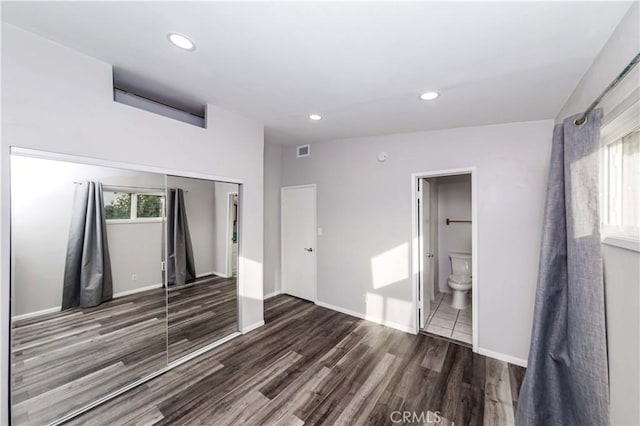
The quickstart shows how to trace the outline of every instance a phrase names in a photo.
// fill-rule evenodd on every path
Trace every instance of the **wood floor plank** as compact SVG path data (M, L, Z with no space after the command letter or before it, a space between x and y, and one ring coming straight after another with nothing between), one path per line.
M318 424L371 425L392 424L390 416L393 411L407 411L431 420L441 415L440 425L509 424L513 419L513 406L524 369L472 353L469 348L423 335L415 336L341 314L286 295L280 295L265 301L266 325L221 346L160 376L145 384L74 419L73 424L105 425L142 424L171 425L309 425Z
M375 407L375 404L400 364L400 360L393 355L386 353L374 369L342 412L335 423L339 425L359 424L366 420Z
M167 366L167 345L172 354L180 356L237 330L237 299L235 279L205 277L183 288L176 288L180 296L177 306L169 306L170 316L167 320L166 291L162 287L114 299L92 308L77 308L12 322L12 412L14 424L37 424L52 421L122 387ZM137 410L141 423L160 420L159 410ZM197 310L185 313L193 304ZM166 334L169 319L169 340Z
M515 422L508 367L507 363L490 358L486 358L485 402L484 425L509 425Z
M519 395L519 391L521 387L523 382L526 369L520 366L510 364L508 365L509 373L509 378L514 414L517 409L517 402Z
M450 343L442 339L433 338L431 344L427 349L422 362L422 367L430 369L437 372L441 372L442 368L447 352Z

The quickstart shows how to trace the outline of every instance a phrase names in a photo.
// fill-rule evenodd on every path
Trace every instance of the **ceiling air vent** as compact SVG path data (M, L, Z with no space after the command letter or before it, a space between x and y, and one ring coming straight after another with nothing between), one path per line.
M298 146L297 149L297 158L305 157L310 156L310 145L308 144L306 145Z

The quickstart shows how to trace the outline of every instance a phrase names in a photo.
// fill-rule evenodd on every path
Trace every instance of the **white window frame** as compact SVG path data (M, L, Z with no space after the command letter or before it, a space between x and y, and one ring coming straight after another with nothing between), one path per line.
M633 131L640 129L638 119L640 112L640 98L636 91L604 117L601 129L601 138L600 142L601 150L600 156L601 172L600 176L601 196L601 235L604 243L637 250L640 245L640 229L632 226L610 225L608 220L609 210L609 192L608 147Z
M122 219L106 219L106 224L124 224L147 223L160 223L164 221L165 217L166 216L142 218L137 217L137 203L139 195L153 195L162 197L162 210L165 211L166 205L166 199L164 191L147 191L136 189L121 188L105 186L103 189L104 192L113 192L131 194L131 201L130 218Z

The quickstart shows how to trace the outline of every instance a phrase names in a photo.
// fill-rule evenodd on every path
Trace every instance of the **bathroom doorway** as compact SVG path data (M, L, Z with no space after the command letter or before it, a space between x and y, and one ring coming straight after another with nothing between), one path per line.
M477 348L477 296L478 292L477 255L476 185L474 168L419 173L412 175L414 248L413 253L413 273L415 289L417 328L418 332L440 337L452 342Z

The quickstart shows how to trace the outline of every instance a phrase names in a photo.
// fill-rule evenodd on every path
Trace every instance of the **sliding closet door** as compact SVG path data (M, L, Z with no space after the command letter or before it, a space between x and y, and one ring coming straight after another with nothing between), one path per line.
M170 363L238 331L238 306L236 265L238 252L238 184L173 176L167 176L167 221L166 225L168 310L168 352Z
M11 159L11 258L12 262L11 387L12 425L46 424L66 416L98 400L167 366L166 290L163 285L162 259L163 243L163 221L165 201L164 175L15 155Z

